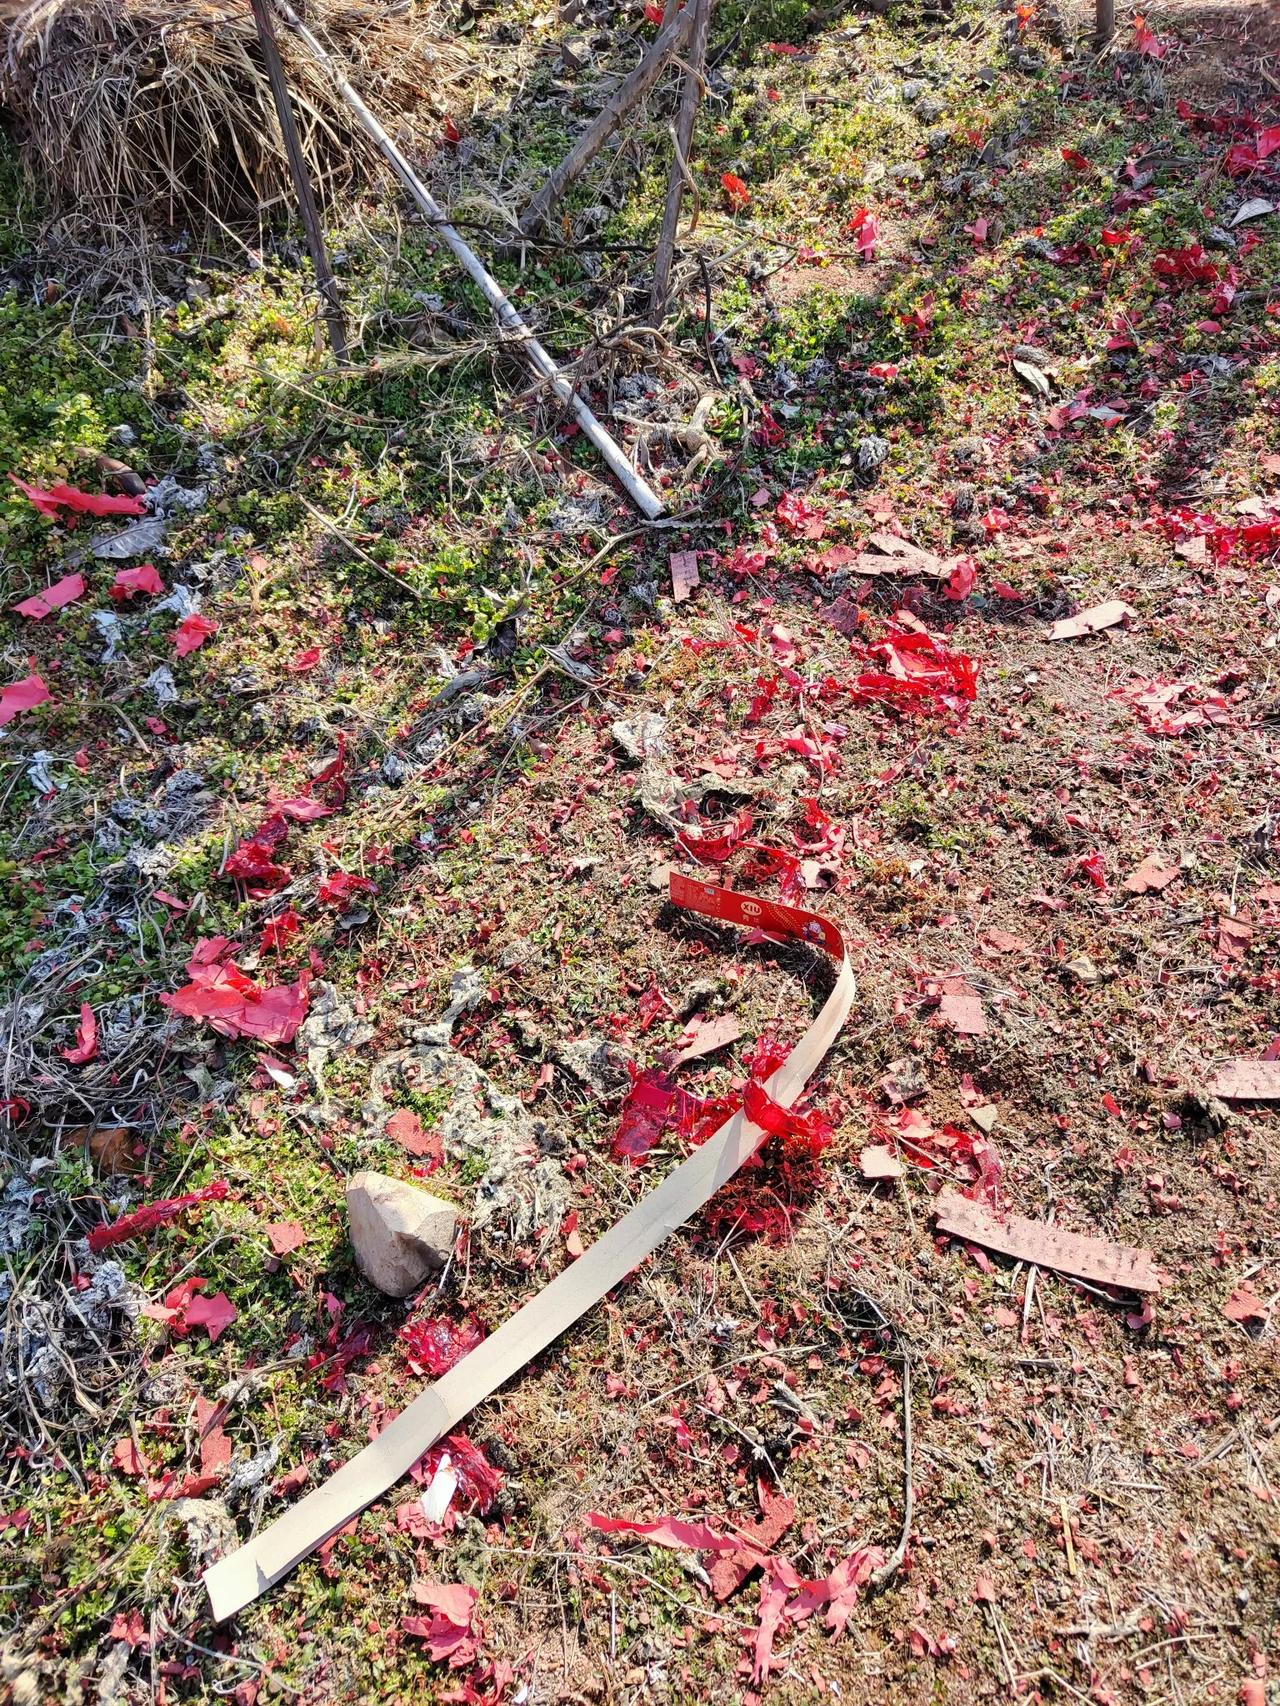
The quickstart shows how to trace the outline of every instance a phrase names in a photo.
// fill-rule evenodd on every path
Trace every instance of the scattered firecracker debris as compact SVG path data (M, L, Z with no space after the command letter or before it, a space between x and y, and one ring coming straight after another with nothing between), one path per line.
M423 81L402 7L353 24L315 0L308 21L390 130L435 132L467 213L557 191L555 123L575 171L623 105L621 174L600 150L502 278L512 304L575 361L524 386L518 336L486 339L443 248L424 271L331 106L340 88L295 30L280 45L342 240L335 285L354 335L323 359L288 241L226 266L219 196L193 194L214 132L236 217L253 210L257 153L198 123L164 145L188 98L236 78L253 97L208 110L261 118L253 56L182 59L183 18L125 57L143 83L121 100L117 64L78 101L28 103L14 143L38 185L40 117L56 118L58 244L42 244L11 173L4 331L17 380L0 396L8 642L0 693L5 1333L9 1684L20 1696L232 1701L413 1694L461 1706L667 1694L688 1701L991 1699L1266 1703L1273 1679L1280 942L1280 392L1280 90L1271 76L1280 24L1265 7L1131 17L1101 53L1031 0L985 28L892 11L849 38L848 19L795 14L795 42L765 42L701 0L586 11L550 32L496 0L468 39L507 100L496 128L473 110L447 33ZM83 124L147 112L161 175L131 172L125 210L179 233L137 287L117 288L114 152ZM38 31L10 30L10 83L111 57L55 6ZM686 31L655 85L653 42Z

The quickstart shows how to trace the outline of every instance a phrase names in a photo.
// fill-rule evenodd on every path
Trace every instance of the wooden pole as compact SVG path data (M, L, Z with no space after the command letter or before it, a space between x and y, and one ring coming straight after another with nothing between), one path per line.
M692 0L695 15L688 60L674 136L674 154L661 232L655 255L653 283L650 304L650 316L656 325L661 322L668 297L678 228L688 173L688 165L696 120L702 95L706 49L712 0Z
M266 0L250 0L280 128L310 252L332 352L339 364L346 364L349 356L344 315L324 240L313 190L297 127L272 20Z
M526 238L535 235L566 191L582 173L626 115L658 82L672 54L683 48L692 30L694 7L689 5L662 29L634 71L622 82L567 156L552 172L544 186L530 201L520 221L519 229Z
M561 401L571 408L585 436L590 440L638 508L651 520L664 514L664 503L630 464L621 450L531 331L491 274L443 213L402 152L337 67L336 63L286 0L271 0L283 19L332 80L334 90L354 114L404 184L411 197L491 306L500 325L520 345L531 367Z
M1096 0L1095 50L1100 53L1113 38L1115 31L1115 0Z

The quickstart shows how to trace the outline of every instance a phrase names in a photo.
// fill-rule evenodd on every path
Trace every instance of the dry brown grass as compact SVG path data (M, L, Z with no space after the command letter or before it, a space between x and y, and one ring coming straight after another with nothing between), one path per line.
M254 216L288 193L287 169L250 7L241 0L204 0L174 9L156 0L35 0L28 5L0 7L5 52L0 63L0 99L14 122L25 167L65 218L102 242L135 233L140 224L205 228L212 222ZM383 0L310 0L306 20L394 130L431 135L467 65L463 54L422 12ZM327 77L281 26L278 32L304 146L321 195L327 198L382 177L379 160L363 133L354 129Z

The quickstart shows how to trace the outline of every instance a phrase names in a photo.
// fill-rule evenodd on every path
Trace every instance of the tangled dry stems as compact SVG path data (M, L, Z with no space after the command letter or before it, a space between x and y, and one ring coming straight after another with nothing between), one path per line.
M0 101L13 118L25 169L53 202L64 224L109 245L132 240L141 224L205 230L213 223L254 217L289 195L288 173L250 7L241 0L202 0L175 9L153 0L35 0L30 5L1 7ZM373 105L418 144L433 134L467 68L465 56L427 16L386 0L310 0L306 18ZM383 179L384 167L366 136L352 126L324 71L280 27L278 35L306 155L322 200Z

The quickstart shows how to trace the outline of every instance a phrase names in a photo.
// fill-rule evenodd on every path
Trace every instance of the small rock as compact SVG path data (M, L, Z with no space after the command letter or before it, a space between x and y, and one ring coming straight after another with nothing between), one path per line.
M361 1171L350 1180L346 1194L352 1246L358 1268L369 1282L390 1296L405 1297L419 1288L430 1274L445 1266L452 1252L458 1219L454 1206L418 1188L373 1171Z
M972 467L986 460L986 446L982 439L971 436L958 439L952 446L952 455L958 466Z
M1064 964L1063 971L1082 985L1089 986L1097 984L1100 980L1101 974L1096 965L1088 955L1078 955Z
M625 1056L614 1044L595 1036L589 1036L576 1041L559 1043L554 1048L555 1058L567 1071L602 1097L614 1096L630 1083Z

